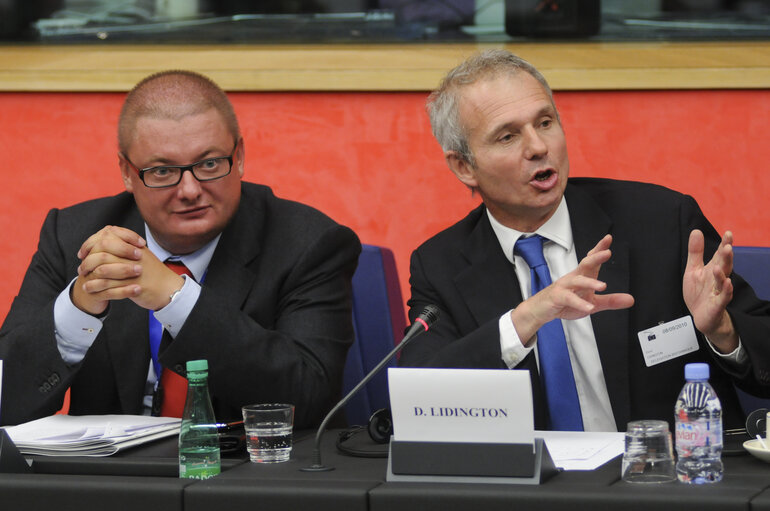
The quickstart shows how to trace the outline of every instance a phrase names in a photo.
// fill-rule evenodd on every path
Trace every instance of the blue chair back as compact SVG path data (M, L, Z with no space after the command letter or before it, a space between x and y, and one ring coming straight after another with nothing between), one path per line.
M343 378L343 395L347 394L372 369L390 352L403 335L406 325L406 319L397 271L393 254L389 249L370 245L363 245L357 269L352 279L353 309L353 320L355 340L348 353ZM388 406L387 368L385 368L367 384L365 388L346 405L345 414L349 425L366 425L372 413L377 410ZM389 366L395 366L395 360Z
M734 272L738 274L751 285L756 295L763 300L770 300L770 247L758 247L734 246ZM770 408L770 399L764 399L746 393L740 389L736 388L744 412L748 414L755 410L762 408Z
M770 247L758 247L734 246L734 271L746 280L752 287L758 297L764 300L770 300Z

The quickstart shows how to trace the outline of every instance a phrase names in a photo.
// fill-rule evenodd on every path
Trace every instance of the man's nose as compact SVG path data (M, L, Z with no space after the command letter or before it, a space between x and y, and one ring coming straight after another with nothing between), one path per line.
M548 150L547 146L540 133L533 127L531 126L524 130L524 156L528 159L535 159L546 154Z
M198 197L201 192L201 185L194 175L191 169L185 169L182 174L181 179L177 186L177 192L180 198L193 199Z

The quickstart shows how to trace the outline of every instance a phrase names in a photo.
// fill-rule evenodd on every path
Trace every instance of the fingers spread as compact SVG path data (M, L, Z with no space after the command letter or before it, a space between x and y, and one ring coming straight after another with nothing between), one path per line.
M587 255L589 256L597 252L609 249L612 242L612 235L608 234L603 238L589 251Z
M726 276L732 273L733 261L732 232L726 231L715 254L711 262L715 265L719 266Z
M685 272L690 272L695 271L703 267L704 239L702 232L696 228L690 234L688 242L688 255Z
M606 310L617 310L629 308L634 305L634 299L632 295L625 293L611 293L613 294L601 295L595 295L594 298L595 312Z

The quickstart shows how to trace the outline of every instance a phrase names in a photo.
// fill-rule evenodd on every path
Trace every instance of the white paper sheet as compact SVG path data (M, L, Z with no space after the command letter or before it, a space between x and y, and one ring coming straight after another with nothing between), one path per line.
M537 431L535 435L544 439L555 465L566 470L593 470L623 453L625 445L625 434L621 432L573 432L551 431Z
M23 454L67 456L107 456L129 447L179 433L181 419L170 417L157 417L134 415L104 415L72 416L58 414L19 425L5 428L9 436Z

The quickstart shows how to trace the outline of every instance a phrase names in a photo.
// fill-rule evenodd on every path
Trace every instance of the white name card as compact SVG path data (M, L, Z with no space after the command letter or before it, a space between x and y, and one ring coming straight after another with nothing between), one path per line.
M522 370L388 368L389 389L395 439L399 441L434 442L501 443L523 443L532 444L534 440L534 425L531 387L529 371Z
M638 338L647 368L698 350L699 347L691 315L687 315L678 319L638 332Z

